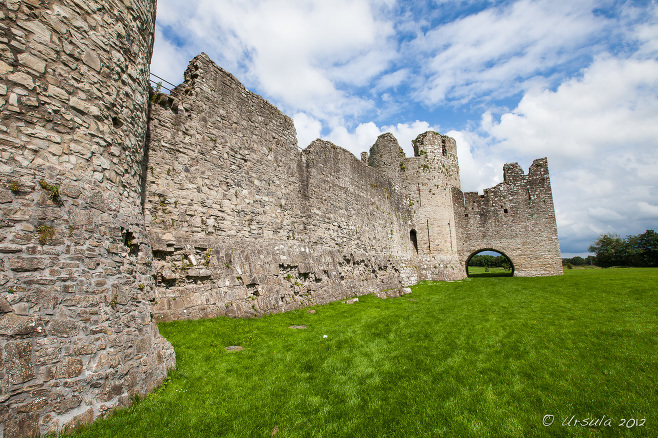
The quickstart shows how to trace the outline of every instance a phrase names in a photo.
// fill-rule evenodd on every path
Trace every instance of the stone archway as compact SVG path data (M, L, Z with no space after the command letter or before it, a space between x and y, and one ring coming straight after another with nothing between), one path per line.
M482 248L472 252L467 258L464 265L465 272L467 277L469 277L469 265L471 260L474 256L487 251L495 252L505 257L509 260L511 267L511 271L509 275L510 277L514 276L515 268L515 264L511 257L510 257L504 252L498 249L494 248L490 248Z

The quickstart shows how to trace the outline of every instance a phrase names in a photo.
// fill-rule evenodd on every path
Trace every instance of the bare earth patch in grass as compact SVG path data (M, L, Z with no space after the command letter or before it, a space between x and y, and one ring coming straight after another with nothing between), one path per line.
M475 278L453 283L426 283L415 286L411 295L384 301L370 295L349 306L339 302L315 308L315 315L304 310L248 320L222 318L211 320L174 322L160 325L161 332L175 347L179 366L160 389L134 405L82 430L76 437L218 437L272 437L384 437L458 436L463 437L559 437L658 436L658 269L567 270L562 277L530 278ZM636 421L631 429L620 425L623 419ZM227 352L226 346L243 346L243 351ZM548 414L553 416L552 426L541 424ZM306 325L305 330L290 330L291 325ZM580 426L585 419L594 425Z

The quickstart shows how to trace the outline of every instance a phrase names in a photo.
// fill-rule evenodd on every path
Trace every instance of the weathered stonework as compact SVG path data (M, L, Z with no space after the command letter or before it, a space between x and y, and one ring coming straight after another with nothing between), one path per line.
M357 160L351 153L326 141L317 140L303 150L298 150L293 121L269 103L246 89L237 79L202 54L191 61L183 82L168 95L152 95L145 216L155 257L156 297L153 314L161 320L218 316L255 316L381 291L394 295L420 280L452 280L464 278L467 259L482 249L498 249L511 257L518 275L553 275L562 273L550 186L546 166L537 171L534 164L527 178L516 164L505 166L505 183L491 189L511 213L496 210L470 211L470 223L461 192L455 139L432 132L421 134L414 142L414 157L406 157L392 134L381 135L368 153ZM531 191L536 201L527 203L518 197Z
M0 437L29 436L89 422L118 405L126 405L134 395L147 393L159 384L175 361L172 346L160 336L151 316L155 287L151 270L152 257L141 206L148 94L148 70L153 40L155 2L150 0L102 1L57 0L47 1L2 0L0 10L0 244Z
M453 188L453 201L457 223L460 260L465 267L471 256L484 249L494 249L508 256L513 263L515 276L531 276L562 275L562 267L554 208L548 171L547 159L535 159L526 176L518 163L504 165L504 181L496 186L485 190L483 196L473 192L462 193L457 187Z
M382 298L404 294L419 280L453 280L465 277L465 265L473 253L488 248L505 252L515 265L515 275L554 275L562 273L546 159L536 160L526 176L517 165L505 165L505 181L480 195L461 192L455 140L434 132L421 133L414 143L414 157L405 157L394 136L384 133L360 160L344 149L319 139L300 151L292 120L202 54L191 61L184 80L170 95L149 93L148 71L153 41L155 0L0 0L0 343L0 438L27 436L85 424L157 386L176 363L172 346L159 334L154 321L219 316L253 316L297 308L372 293Z

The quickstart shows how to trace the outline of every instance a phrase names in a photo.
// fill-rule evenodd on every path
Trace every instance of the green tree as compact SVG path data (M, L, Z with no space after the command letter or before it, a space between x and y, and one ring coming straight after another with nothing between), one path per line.
M627 241L630 263L633 266L641 266L654 267L658 266L658 234L653 230L648 230L644 233L636 236L628 236Z
M628 259L628 243L615 234L604 234L597 239L595 243L588 248L589 251L594 253L596 258L596 264L602 267L619 266L623 266L627 265Z

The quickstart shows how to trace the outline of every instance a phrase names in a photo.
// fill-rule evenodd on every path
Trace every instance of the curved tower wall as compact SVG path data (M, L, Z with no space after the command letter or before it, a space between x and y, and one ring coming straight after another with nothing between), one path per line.
M121 404L127 404L133 395L149 392L162 380L175 361L171 345L161 337L151 318L151 301L154 297L150 244L146 236L141 203L145 162L149 64L153 41L155 0L56 1L40 2L9 0L0 4L1 37L0 84L0 366L0 434L9 437L43 433L88 422Z

